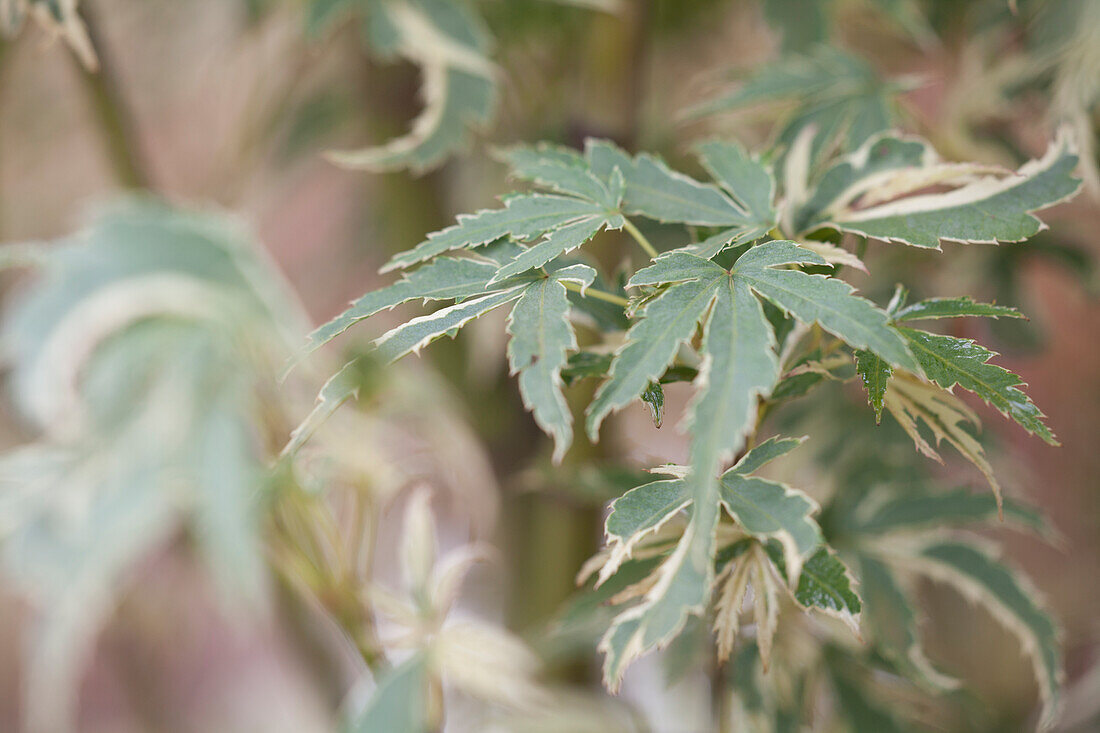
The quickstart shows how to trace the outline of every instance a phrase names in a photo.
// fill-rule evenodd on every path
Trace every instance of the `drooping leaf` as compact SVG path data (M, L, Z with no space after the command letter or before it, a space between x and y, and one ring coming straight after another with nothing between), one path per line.
M753 588L753 611L756 628L756 640L765 671L769 666L772 643L778 620L778 583L771 563L759 542L752 545L731 562L718 580L719 589L715 609L714 630L716 634L719 659L727 660L732 652L740 627L740 616L749 585Z
M904 327L898 329L908 342L911 350L928 378L947 390L957 385L976 394L1004 415L1011 418L1028 432L1037 435L1049 444L1058 445L1057 440L1043 421L1044 415L1018 387L1024 384L1018 375L988 362L995 354L972 340L934 334Z
M660 382L651 382L643 392L640 398L650 409L651 417L656 428L660 428L663 422L664 412L664 392Z
M370 5L365 17L375 52L382 56L398 55L420 67L423 78L421 90L425 106L407 134L380 146L353 151L331 152L328 157L338 165L375 171L409 168L419 172L438 166L451 155L466 146L472 130L487 125L495 112L497 93L497 70L487 56L489 38L479 19L461 4L439 0L385 0Z
M924 547L918 556L904 561L921 573L957 588L964 596L987 607L994 617L1019 639L1023 650L1031 662L1039 688L1042 704L1041 727L1048 728L1057 716L1063 673L1058 628L1050 617L1038 604L1039 593L1019 576L978 547L960 542L933 542Z
M1069 199L1079 190L1080 180L1073 177L1078 159L1068 134L1062 132L1042 158L1030 161L1012 175L976 175L970 172L962 178L949 179L950 183L963 184L946 192L920 193L902 196L889 201L864 204L859 197L851 198L851 190L873 185L878 187L891 185L891 177L913 178L913 167L900 167L876 176L868 176L853 184L819 216L808 216L802 227L810 229L826 226L872 238L939 250L941 241L968 243L1020 242L1038 233L1044 225L1031 213ZM852 156L857 162L870 160L876 146L901 142L888 138L870 141Z
M994 477L992 469L978 440L962 427L965 423L979 424L977 415L949 392L935 385L920 380L908 374L896 373L890 379L884 401L885 408L897 421L914 442L919 452L938 462L943 462L938 453L921 435L918 426L918 421L923 422L932 432L937 444L946 439L964 457L977 467L989 482L999 506L1002 500L1000 486Z
M900 669L934 689L945 690L957 687L958 681L938 671L926 657L919 638L917 613L889 567L878 559L864 555L860 557L860 585L864 606L863 622L871 643L875 644L878 650Z
M892 373L892 369L889 364L870 351L860 350L855 353L857 370L868 396L868 400L875 412L876 423L880 423L888 381Z
M569 318L570 305L565 287L559 279L551 277L539 281L525 289L513 308L508 320L508 331L511 336L507 352L512 374L518 373L520 393L525 404L543 430L555 438L554 461L560 461L572 440L572 415L562 393L561 371L566 362L567 352L576 348L576 339Z

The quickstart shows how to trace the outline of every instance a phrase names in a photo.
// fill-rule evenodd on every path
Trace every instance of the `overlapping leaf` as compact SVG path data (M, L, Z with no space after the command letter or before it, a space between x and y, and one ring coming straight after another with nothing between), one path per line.
M547 273L530 273L498 280L499 262L510 262L528 250L505 240L484 250L484 261L441 257L407 275L391 286L366 294L341 315L312 332L306 350L315 349L358 322L381 311L414 299L459 301L432 313L412 319L390 330L374 341L375 353L382 360L393 361L463 327L466 323L499 307L515 302L507 324L512 338L508 352L512 372L519 375L520 391L525 405L532 410L537 423L555 439L555 460L560 460L572 440L572 418L561 392L563 386L561 375L569 351L576 347L565 283L573 283L582 291L593 282L596 272L586 265L572 265ZM341 374L352 368L351 363L325 385L319 405L293 435L290 452L352 392Z
M998 502L1001 503L1001 490L979 441L962 426L968 423L975 425L980 424L977 415L948 391L904 373L898 373L891 377L884 399L884 407L898 422L914 442L919 452L939 462L943 462L935 448L927 442L920 432L918 422L924 423L931 431L937 444L945 440L978 468L989 483Z
M601 571L601 581L614 573L636 546L685 509L691 508L691 522L670 555L657 570L643 602L617 616L600 645L606 654L605 683L615 688L627 663L654 647L665 644L677 633L690 613L702 613L709 599L714 576L714 528L719 504L727 510L744 532L760 541L778 540L782 554L791 559L792 579L797 579L805 560L812 557L821 540L821 532L812 516L818 507L809 497L782 484L748 475L801 443L795 439L772 439L748 452L740 462L720 476L718 491L703 496L698 488L703 482L694 471L684 478L654 482L638 487L614 502L606 526L611 552Z
M611 367L610 379L602 385L589 409L587 423L589 435L596 438L602 420L612 411L620 409L638 396L649 382L662 374L683 342L689 341L713 301L722 298L722 305L711 308L711 321L718 317L721 326L741 340L737 353L745 363L727 355L734 353L728 344L713 340L714 352L703 350L725 373L742 368L741 377L752 381L745 386L759 393L774 383L778 366L774 353L770 326L750 293L757 293L808 324L815 322L857 348L869 348L892 364L917 366L899 336L887 324L887 316L867 301L852 295L852 288L842 281L792 270L772 269L790 264L824 264L824 259L789 242L766 242L747 251L729 271L684 251L665 255L632 277L631 286L672 284L645 304ZM710 428L695 419L693 434ZM737 324L724 325L731 312ZM747 413L738 416L747 421Z
M720 228L720 232L684 250L707 259L729 246L750 242L762 237L775 226L776 216L773 202L775 183L769 167L749 155L737 144L715 141L704 142L697 150L700 161L715 180L715 184L703 183L669 168L662 160L648 154L641 154L633 158L609 142L589 140L586 149L586 159L595 175L607 178L616 167L623 173L625 185L623 207L624 213L640 215L657 221Z
M505 237L536 243L518 254L512 261L501 264L498 280L541 266L555 258L580 246L603 228L618 229L624 224L620 210L624 188L623 173L610 170L600 177L593 173L576 154L558 148L542 147L538 148L520 148L503 154L514 166L514 174L563 193L537 193L517 195L507 198L504 208L458 216L458 224L431 234L417 246L392 258L383 271L411 266L451 250L478 247Z
M1043 421L1044 415L1034 403L1018 388L1024 384L1018 375L988 362L995 354L972 340L936 334L904 327L897 329L908 342L911 350L928 378L948 390L957 385L974 393L1029 432L1037 435L1048 443L1058 445L1057 440Z
M793 593L794 600L804 609L817 611L841 620L854 631L858 633L863 603L855 590L856 584L849 570L832 549L824 544L809 558L804 562ZM790 578L782 550L774 542L767 547L770 556L784 578Z
M724 661L730 657L740 628L740 616L749 586L753 591L753 612L756 629L756 639L765 671L769 666L772 643L778 622L779 602L778 598L779 586L774 569L761 544L753 543L728 564L718 582L719 588L715 609L714 629L716 634L719 658Z

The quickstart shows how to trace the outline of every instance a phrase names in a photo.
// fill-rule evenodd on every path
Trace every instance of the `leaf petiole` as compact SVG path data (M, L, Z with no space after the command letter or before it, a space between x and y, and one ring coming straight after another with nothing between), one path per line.
M584 296L601 300L621 306L625 308L629 305L629 301L625 298L593 288L584 288L579 284L575 282L566 280L561 281L567 290L579 293Z
M658 257L659 253L640 230L628 219L624 217L624 228L646 253L651 259Z

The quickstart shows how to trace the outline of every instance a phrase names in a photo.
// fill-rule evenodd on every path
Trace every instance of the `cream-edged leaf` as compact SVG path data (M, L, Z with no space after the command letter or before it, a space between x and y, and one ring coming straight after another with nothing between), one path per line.
M824 226L873 238L921 247L938 249L941 241L968 243L993 243L1022 241L1038 233L1045 226L1032 213L1071 198L1080 188L1080 180L1073 176L1078 159L1069 135L1063 131L1051 145L1043 157L1029 162L1010 175L984 175L962 186L943 192L921 193L863 207L856 201L839 208L833 207L826 216L806 222L804 228ZM895 175L913 175L911 170L902 169ZM880 185L890 185L887 177Z
M878 559L863 555L860 559L860 588L864 605L863 622L870 642L899 669L936 691L949 690L958 687L959 682L936 669L925 655L918 632L918 614L890 567Z
M372 5L366 16L375 38L384 32L387 37L385 47L375 51L394 53L420 67L423 77L421 91L425 106L407 134L376 147L328 153L329 159L343 167L380 171L404 168L420 171L436 167L467 144L472 129L487 125L495 112L497 93L497 70L487 56L488 37L479 19L460 4L437 0L387 0Z
M1031 662L1039 688L1042 705L1040 728L1047 729L1055 722L1059 709L1061 684L1064 677L1058 627L1036 600L1041 595L1020 576L975 545L947 541L929 543L915 556L899 559L900 563L934 579L953 586L969 599L986 607L992 615L1019 639L1024 652Z
M448 300L465 298L486 292L488 283L498 269L488 263L469 259L460 259L441 257L408 274L392 285L367 293L352 303L351 307L310 334L305 349L307 353L320 347L359 322L380 312L413 300Z
M929 319L954 318L958 317L1025 318L1023 314L1011 307L976 302L968 296L952 298L931 298L903 307L892 316L895 322Z
M804 564L793 594L795 601L804 609L817 611L842 620L854 633L859 634L862 602L855 590L856 583L848 569L833 550L827 546L822 546ZM775 542L767 546L769 555L783 576L789 579L782 552Z
M460 328L470 321L492 310L515 300L523 294L525 287L521 285L463 301L441 309L431 314L415 318L389 331L374 342L378 357L385 361L394 361L411 352L415 352L432 341Z
M503 209L483 210L473 215L460 215L455 225L431 234L422 242L412 249L394 256L383 268L383 272L413 265L454 249L478 247L504 237L513 237L520 240L532 240L579 219L602 215L606 209L591 201L553 194L530 194L509 197Z
M1044 415L1034 403L1018 388L1024 384L1019 376L1003 368L988 362L995 354L972 340L940 335L903 327L898 329L902 336L908 341L910 349L928 378L948 390L957 385L976 394L1004 415L1012 419L1030 433L1037 435L1049 444L1058 445L1058 441L1043 421Z
M572 440L572 415L562 393L563 384L561 374L569 351L575 349L577 345L569 314L571 308L566 289L560 279L550 277L538 281L524 289L508 317L507 329L511 337L507 350L511 373L519 375L519 390L524 403L542 429L555 439L554 461L560 461Z
M652 482L630 490L611 504L611 510L605 522L605 532L608 544L609 557L604 561L597 580L597 586L601 585L616 572L624 560L630 557L635 547L648 536L652 535L691 503L691 499L685 482L679 478Z
M856 518L855 530L863 534L880 534L892 532L917 532L992 520L998 518L998 506L995 498L985 494L977 494L961 488L953 491L931 494L898 496L876 505L873 511L864 516ZM1041 534L1048 532L1042 514L1035 508L1006 498L1003 502L1004 519Z

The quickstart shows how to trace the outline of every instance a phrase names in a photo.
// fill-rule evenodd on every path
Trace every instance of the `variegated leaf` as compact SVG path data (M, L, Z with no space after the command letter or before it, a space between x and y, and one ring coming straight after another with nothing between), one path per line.
M423 78L421 90L425 106L407 134L380 146L351 151L331 152L328 156L333 162L344 167L377 171L405 168L421 171L438 166L452 154L466 146L472 130L486 125L494 116L497 94L497 70L487 56L489 37L480 19L461 4L438 0L386 0L369 5L366 17L369 34L379 55L398 55L420 67Z
M1069 135L1063 131L1042 158L1030 161L1013 174L986 175L980 170L973 171L974 179L946 192L919 193L885 202L868 204L858 196L874 187L890 186L897 176L914 177L913 164L875 176L864 176L843 191L817 214L810 211L800 223L803 230L827 226L868 237L939 250L940 241L967 243L992 243L1021 241L1035 235L1044 226L1032 213L1071 198L1079 190L1080 180L1073 177L1078 159ZM875 146L905 144L890 138L868 141L865 148L852 155L856 162L873 163ZM925 151L919 166L930 165ZM839 165L855 166L848 161Z
M1064 676L1058 629L1053 620L1039 604L1040 594L1021 577L976 545L947 541L931 543L921 549L919 554L899 561L934 579L951 585L972 601L982 604L1001 623L1019 639L1024 652L1031 662L1040 693L1042 708L1040 727L1046 730L1053 724L1059 711L1060 689Z
M897 329L908 342L910 348L927 377L947 390L957 385L976 394L1004 415L1011 418L1028 432L1037 435L1049 444L1058 445L1057 440L1043 421L1044 415L1034 403L1018 388L1024 384L1018 375L988 362L995 354L974 341L902 327Z

